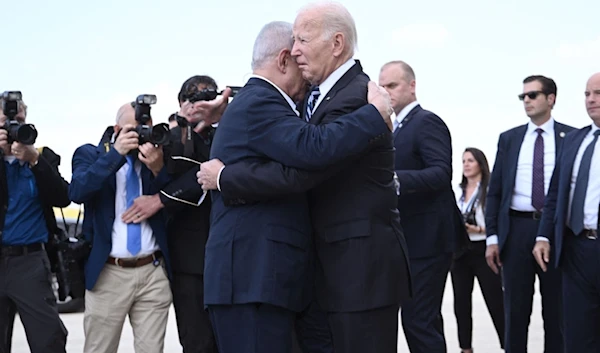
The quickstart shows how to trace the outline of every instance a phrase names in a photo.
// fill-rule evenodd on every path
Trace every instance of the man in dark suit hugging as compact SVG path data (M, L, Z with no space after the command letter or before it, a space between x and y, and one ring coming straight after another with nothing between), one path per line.
M282 196L272 201L248 204L238 199L238 207L229 207L219 191L211 191L212 209L210 230L205 256L205 303L208 307L219 351L225 353L290 352L292 344L292 331L296 313L306 308L310 300L312 259L312 229L306 193L298 192ZM356 155L376 144L382 137L390 134L391 127L389 98L384 90L371 83L369 94L371 104L366 104L361 108L328 124L314 125L299 119L294 100L302 97L307 87L292 53L292 25L284 22L274 22L266 25L260 32L254 46L252 65L254 74L229 105L219 123L211 149L211 158L218 158L228 165L243 160L264 160L285 161L289 166L311 170L317 170Z

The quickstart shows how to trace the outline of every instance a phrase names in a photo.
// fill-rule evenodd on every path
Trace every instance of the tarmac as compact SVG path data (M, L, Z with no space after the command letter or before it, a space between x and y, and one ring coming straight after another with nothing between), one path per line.
M473 348L476 353L501 353L498 337L494 328L477 283L474 288L473 299ZM443 304L442 311L444 322L446 340L449 353L460 352L457 336L456 322L453 310L453 296L450 278L448 278ZM62 314L61 317L69 332L66 353L78 353L83 352L84 339L83 326L83 313L75 313L73 314ZM536 285L536 292L529 331L529 341L528 348L529 352L543 352L543 323L541 317L540 295ZM178 353L182 352L178 339L177 329L174 312L171 308L165 341L164 353ZM30 353L21 321L17 319L15 323L12 353ZM128 321L124 325L118 353L133 353L133 337L131 327ZM409 352L400 323L398 347L398 353L409 353Z

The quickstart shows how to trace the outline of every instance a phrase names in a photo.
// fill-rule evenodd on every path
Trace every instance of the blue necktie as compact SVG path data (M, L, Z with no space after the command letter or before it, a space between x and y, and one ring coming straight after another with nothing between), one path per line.
M306 119L307 122L309 122L312 116L317 101L320 95L319 87L317 86L313 86L310 93L307 104Z
M139 178L135 168L135 162L132 156L128 156L126 157L129 168L126 180L126 194L127 208L131 207L135 199L140 196ZM135 256L141 251L141 224L137 223L129 223L127 226L127 248L130 253Z
M584 227L584 205L589 179L589 174L591 165L592 157L598 137L600 134L600 130L594 131L594 138L590 144L589 144L584 152L579 169L575 185L571 208L571 214L569 226L575 235L577 235L583 231Z

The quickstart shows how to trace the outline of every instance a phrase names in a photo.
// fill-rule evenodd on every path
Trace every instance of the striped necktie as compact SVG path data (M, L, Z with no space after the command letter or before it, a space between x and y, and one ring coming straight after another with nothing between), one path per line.
M317 101L320 95L319 87L314 85L311 89L310 94L308 98L306 115L305 115L307 123L308 122L309 122L312 116Z

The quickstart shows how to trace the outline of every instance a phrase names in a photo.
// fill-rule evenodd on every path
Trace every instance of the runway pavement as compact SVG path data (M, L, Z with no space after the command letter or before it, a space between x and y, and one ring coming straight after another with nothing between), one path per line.
M479 288L476 284L474 291L473 299L474 317L473 347L476 353L497 353L504 352L500 349L498 339ZM456 323L453 311L453 298L451 285L448 277L443 306L443 313L447 344L449 353L460 352L457 339ZM67 348L67 353L79 353L83 351L84 338L83 329L83 312L74 314L63 314L62 319L69 332ZM540 296L536 293L529 334L529 352L543 352L543 329L541 317ZM175 353L182 352L178 339L176 324L173 310L171 310L166 336L164 353ZM16 319L13 341L13 353L30 353L21 321ZM118 353L127 353L134 352L132 331L127 320L124 326ZM400 327L398 349L398 353L409 353L402 330Z

